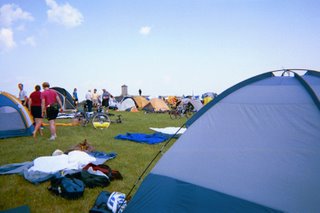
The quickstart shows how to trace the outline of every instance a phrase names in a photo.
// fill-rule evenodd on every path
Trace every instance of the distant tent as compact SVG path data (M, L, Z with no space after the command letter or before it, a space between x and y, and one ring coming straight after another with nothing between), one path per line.
M209 96L208 96L204 98L203 99L204 105L208 104L209 102L213 100L213 98Z
M34 130L33 121L32 117L26 107L24 107L18 99L14 96L8 93L4 92L0 92L0 138L5 138L19 136L27 136L31 135Z
M136 107L132 107L129 111L129 109L126 111L135 112L139 112L139 111Z
M320 76L320 72L314 71L306 71L303 75L298 75L296 70L284 70L290 73L294 72L294 76L277 76L275 72L268 72L248 79L230 88L218 96L187 121L188 129L171 147L162 157L146 177L126 208L125 212L275 212L320 212L320 182Z
M109 98L109 109L112 109L117 110L118 108L118 104L119 104L115 98Z
M203 100L203 104L205 105L209 103L211 101L216 97L217 97L217 93L211 92L207 92L203 94L201 95L203 96L201 96Z
M51 87L51 89L54 89L58 94L62 102L63 108L64 111L73 110L76 108L74 104L74 101L71 95L68 91L63 88L59 87Z
M120 103L119 105L118 103L118 110L121 111L127 111L129 110L130 112L131 108L136 107L136 105L134 99L131 97L125 97Z
M145 106L144 105L143 110L144 110L148 112L165 112L169 110L169 108L167 104L161 99L157 98L152 98L149 103Z
M180 105L185 104L190 104L192 106L192 110L196 112L200 110L203 106L203 105L200 100L196 100L188 98L185 98L184 100L183 98L180 104Z
M149 102L145 97L141 96L134 96L133 98L135 102L136 106L138 109L142 109L143 107L149 103Z
M178 100L179 99L175 96L168 96L167 99L168 104L172 106L175 106Z
M201 95L203 96L201 96L203 100L206 96L207 97L215 98L217 95L217 93L211 92L207 92L203 94Z

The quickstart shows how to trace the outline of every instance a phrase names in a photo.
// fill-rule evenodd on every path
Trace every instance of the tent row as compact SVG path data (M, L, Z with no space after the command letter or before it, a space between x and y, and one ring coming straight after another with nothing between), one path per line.
M16 136L27 136L31 135L34 129L32 116L31 115L27 108L23 106L19 100L14 96L10 94L5 92L0 92L0 138L6 138ZM136 96L134 97L125 97L120 104L117 105L120 111L130 111L134 108L144 110L148 112L165 112L171 109L168 106L163 100L158 98L154 98L149 101L141 96ZM60 97L63 107L63 111L70 111L75 110L75 106L72 97L64 88L56 87L51 88L54 89ZM197 111L203 106L192 100L189 101L193 103L195 111Z
M166 112L170 110L170 108L166 102L162 99L158 98L152 98L149 102L145 97L141 96L134 96L130 97L127 97L123 98L121 102L117 105L119 111L129 111L133 108L135 108L149 112ZM195 100L187 98L181 100L180 105L187 104L191 104L195 112L200 110L201 109L203 105L200 100Z
M118 103L111 99L109 104L120 111L130 111L134 108L145 111L150 112L165 112L170 110L170 108L164 100L160 98L153 98L149 100L142 96L126 96ZM71 111L76 109L73 99L70 93L65 89L61 87L51 87L55 90L59 96L62 102L64 112L65 111ZM200 100L195 100L188 98L182 98L180 104L192 104L194 111L199 111L203 105ZM211 98L206 103L213 99L209 96L206 96L206 98Z
M139 109L140 110L144 110L148 112L165 112L170 110L170 108L168 106L162 99L158 98L154 98L149 101L145 98L142 96L134 96L130 97L124 97L122 101L118 104L118 110L121 111L129 111L133 108Z

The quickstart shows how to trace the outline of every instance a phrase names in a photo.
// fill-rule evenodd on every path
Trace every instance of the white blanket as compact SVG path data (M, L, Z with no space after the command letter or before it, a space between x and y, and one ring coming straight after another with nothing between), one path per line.
M93 157L82 151L72 151L67 154L69 155L64 154L55 156L45 156L36 158L33 162L35 164L27 171L38 171L50 174L52 174L62 170L81 170L84 166L97 160Z
M180 127L170 127L160 128L156 128L150 127L150 129L155 131L158 132L165 134L172 135L176 134L175 133L179 134L179 135L184 133L186 130L186 128L181 128L180 130ZM180 131L177 133L178 129Z

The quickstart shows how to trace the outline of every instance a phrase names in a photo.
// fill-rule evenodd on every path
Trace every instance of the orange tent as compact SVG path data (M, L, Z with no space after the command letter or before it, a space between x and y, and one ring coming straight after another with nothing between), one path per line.
M154 99L151 99L149 103L142 109L149 112L165 112L170 110L167 104L161 99L157 98L152 98Z
M141 109L150 102L145 98L142 96L134 96L133 98L137 107L137 108Z

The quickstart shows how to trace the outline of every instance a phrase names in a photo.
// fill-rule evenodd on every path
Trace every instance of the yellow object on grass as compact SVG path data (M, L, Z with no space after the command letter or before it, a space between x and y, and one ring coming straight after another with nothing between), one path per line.
M76 123L72 122L74 123L56 123L56 126L78 126L79 124L80 123ZM42 123L44 127L45 126L49 126L49 123Z
M101 122L103 123L97 122L93 122L93 126L96 128L108 128L110 126L110 122Z

